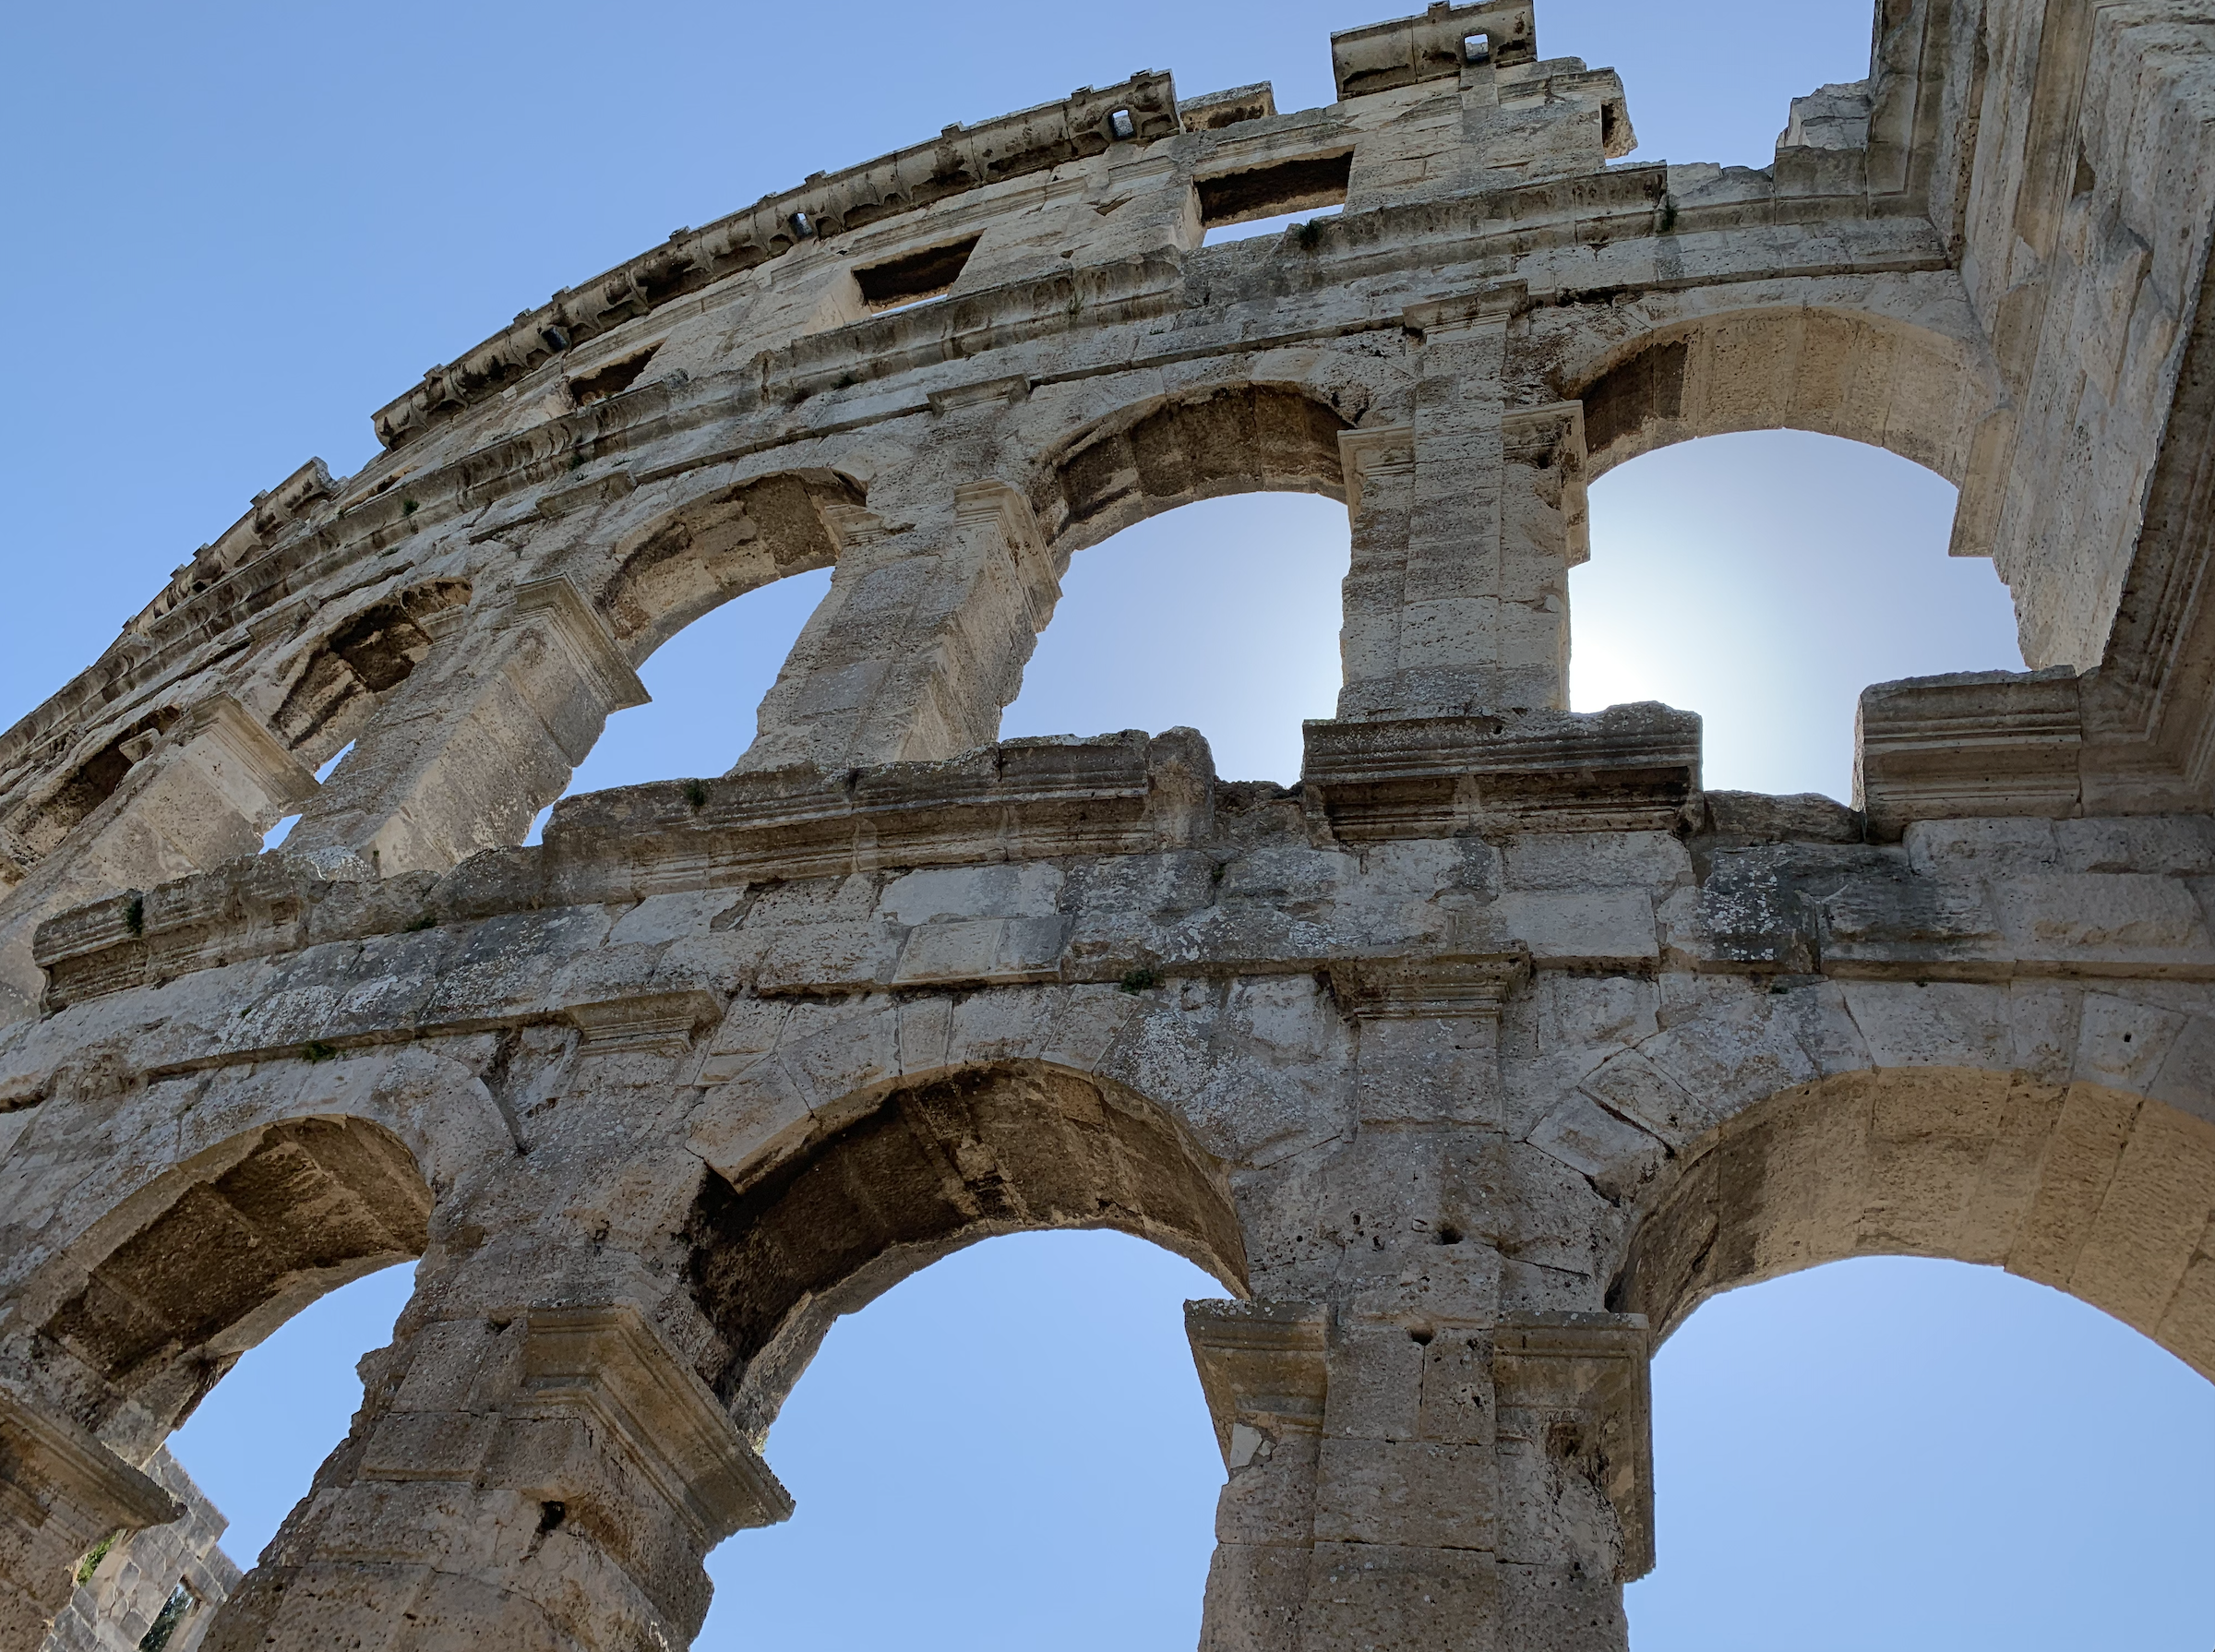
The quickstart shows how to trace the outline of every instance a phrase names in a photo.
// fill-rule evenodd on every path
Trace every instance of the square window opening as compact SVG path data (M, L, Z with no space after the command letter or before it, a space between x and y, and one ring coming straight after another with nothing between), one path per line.
M864 302L874 314L887 312L943 296L952 288L982 237L973 234L963 240L915 252L854 271Z
M1197 181L1203 228L1210 229L1346 205L1353 154L1349 150L1335 154L1303 158Z

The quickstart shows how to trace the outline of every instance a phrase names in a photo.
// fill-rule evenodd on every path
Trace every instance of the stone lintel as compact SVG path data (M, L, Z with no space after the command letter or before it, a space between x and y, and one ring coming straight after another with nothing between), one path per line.
M557 576L521 582L514 590L511 625L539 618L568 652L581 677L592 686L607 712L647 704L652 698L602 622L566 577Z
M1586 714L1550 712L1376 721L1309 721L1304 731L1303 795L1311 823L1320 835L1346 843L1460 835L1487 831L1670 831L1698 789L1701 726L1698 715L1647 702Z
M1316 1433L1322 1429L1327 1383L1328 1307L1310 1302L1242 1302L1211 1299L1187 1302L1185 1315L1188 1336L1227 1467L1239 1468L1251 1457L1262 1427L1275 1432Z
M1402 326L1408 331L1419 334L1427 345L1453 342L1474 329L1502 327L1529 304L1527 283L1517 280L1491 285L1473 293L1408 305L1402 311Z
M779 1523L790 1517L793 1500L702 1381L677 1359L633 1306L617 1305L532 1308L527 1315L521 1413L583 1412L598 1422L671 1504L688 1517L710 1546L735 1531Z
M1507 999L1529 977L1531 964L1527 950L1513 952L1361 959L1335 963L1329 967L1333 988L1341 1002L1360 1019L1497 1018Z

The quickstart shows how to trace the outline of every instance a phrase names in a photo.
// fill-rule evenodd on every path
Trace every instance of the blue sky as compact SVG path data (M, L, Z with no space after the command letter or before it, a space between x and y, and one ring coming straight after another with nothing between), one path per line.
M1268 78L1287 109L1328 100L1327 33L1402 10L1352 0L1119 0L1118 5L604 6L396 0L375 8L210 3L16 7L0 24L13 392L0 399L1 723L13 721L93 658L175 566L311 453L349 473L371 454L370 411L546 293L804 175L1145 66L1171 68L1187 95ZM1661 1570L1631 1594L1637 1652L1907 1652L1982 1646L2202 1652L2214 1641L2215 1390L2117 1323L2041 1287L1953 1264L1867 1261L1764 1285L1710 1304L1665 1348L1656 1370ZM770 1456L800 1502L792 1525L724 1546L705 1647L1072 1649L1191 1645L1219 1469L1181 1334L1179 1302L1215 1287L1178 1259L1114 1235L1000 1239L937 1264L835 1329L771 1438ZM1594 489L1594 560L1574 577L1576 704L1658 697L1706 715L1710 784L1845 795L1854 694L1870 680L2017 663L2005 597L1988 565L1945 557L1951 488L1886 453L1777 433L1704 442L1634 461ZM1153 521L1079 556L1008 732L1198 725L1229 777L1293 777L1299 718L1330 709L1345 516L1321 500L1219 500ZM1539 0L1541 48L1622 69L1645 159L1765 163L1791 95L1866 72L1869 0ZM359 1353L383 1341L407 1286L400 1269L327 1298L247 1358L177 1438L178 1452L236 1521L233 1551L248 1561L347 1425ZM656 704L617 716L578 786L722 771L750 737L754 704L820 586L816 575L738 601L672 641L643 671Z

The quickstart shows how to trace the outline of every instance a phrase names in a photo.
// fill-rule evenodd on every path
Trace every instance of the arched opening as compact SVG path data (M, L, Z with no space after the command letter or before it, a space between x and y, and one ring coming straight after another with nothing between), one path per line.
M1155 1241L1242 1291L1245 1264L1239 1228L1222 1168L1164 1108L1118 1085L1052 1068L1030 1066L961 1071L860 1101L843 1121L811 1120L805 1137L758 1157L736 1182L717 1172L708 1175L690 1218L691 1292L723 1340L710 1379L744 1429L760 1438L832 1323L937 1258L997 1234L1051 1228L1113 1228Z
M758 1634L761 1578L814 1604L779 1637L796 1646L881 1644L886 1623L906 1637L941 1609L963 1624L965 1646L1116 1645L1110 1630L1197 1632L1209 1515L1221 1462L1182 1335L1181 1300L1245 1287L1243 1241L1223 1169L1165 1108L1120 1086L1057 1068L1024 1063L962 1071L854 1099L703 1181L688 1232L691 1293L720 1336L700 1368L777 1467L791 1440L797 1467L846 1482L812 1520L804 1503L787 1530L736 1538L714 1562L727 1586L722 1620ZM1119 1600L1114 1572L1074 1534L1104 1520L1100 1507L1054 1534L1041 1514L1120 1495L1131 1512L1167 1494L1171 1524L1119 1545L1167 1582ZM832 1598L861 1537L839 1513L842 1497L866 1511L868 1528L898 1538L894 1573L912 1581L919 1598L878 1577L880 1600L822 1610L822 1595L794 1588L785 1566L820 1566ZM771 1431L820 1349L825 1361L820 1408L795 1400L790 1431ZM998 1573L1020 1552L1036 1568L1009 1578L1008 1616L973 1623L982 1594L1002 1611ZM994 1509L982 1535L963 1525L955 1510L992 1502L995 1488L1022 1501ZM1056 1372L1064 1385L1013 1402L1007 1378ZM1149 1407L1177 1411L1174 1438L1135 1439ZM1013 1371L983 1369L995 1339L1029 1345ZM857 1441L888 1439L892 1464L855 1460ZM1127 1380L1120 1416L1100 1415L1119 1391L1100 1379L1119 1370ZM930 1430L952 1453L897 1438L900 1428ZM827 1344L834 1323L879 1304ZM1151 1461L1174 1485L1131 1471ZM1105 1616L1071 1611L1089 1596ZM861 1404L878 1411L872 1423L850 1415Z
M1670 1482L1672 1392L1693 1394L1683 1423L1742 1489L1765 1474L1758 1458L1789 1463L1798 1491L1785 1507L1766 1500L1761 1514L1814 1554L1829 1540L1823 1522L1855 1506L1846 1490L1830 1497L1819 1442L1830 1440L1848 1480L1885 1454L1885 1408L1953 1396L1940 1430L1918 1421L1925 1461L1910 1477L1874 1486L1887 1549L1900 1545L1921 1499L1970 1494L1933 1478L1952 1464L1982 1478L1981 1534L2005 1528L2001 1488L2022 1457L2039 1464L2044 1546L2074 1520L2065 1472L2088 1474L2074 1443L2089 1439L2098 1454L2145 1459L2144 1442L2215 1458L2215 1406L2202 1379L2215 1374L2215 1125L2175 1106L2089 1083L2041 1083L2021 1073L1933 1068L1852 1074L1795 1088L1750 1109L1682 1155L1648 1198L1609 1306L1647 1315L1657 1337L1689 1336L1681 1381L1666 1346L1657 1365L1657 1646L1680 1634L1678 1592L1719 1580L1696 1569L1703 1547L1691 1539L1686 1572L1670 1579L1670 1531L1684 1529L1724 1478L1691 1480L1683 1509ZM1970 1545L1955 1537L1953 1580L1895 1555L1913 1588L1934 1590L1938 1615L1884 1641L1910 1646L1962 1644L1935 1629L1946 1612L1982 1611L1975 1639L2004 1640L1990 1597L2005 1582L1972 1567ZM1882 1359L1814 1372L1763 1352L1831 1333L1817 1314L1835 1310ZM2181 1622L2204 1641L2210 1603L2196 1575L2137 1577L2149 1623ZM2153 1407L2117 1412L2081 1386L2076 1349L2089 1348ZM1823 1264L1874 1256L1984 1264L1981 1268L1880 1270L1869 1289ZM1898 1604L1880 1570L1843 1585L1825 1574L1847 1615ZM1712 1409L1741 1380L1702 1375L1733 1364L1744 1377L1766 1372L1790 1400L1754 1393L1730 1414ZM2046 1548L2039 1562L2096 1577L2103 1586L2065 1603L2072 1612L2113 1593L2114 1575L2087 1570L2085 1553ZM1995 1437L1995 1393L2005 1388L2030 1431ZM1870 1637L1817 1618L1822 1644L1865 1645ZM1724 1293L1767 1281L1762 1289L1719 1302L1705 1334L1694 1311ZM2190 1520L2208 1523L2202 1480L2185 1480ZM2112 1622L2097 1637L2137 1645L2197 1645L2116 1633ZM1732 1645L1706 1610L1701 1645ZM2086 1425L2087 1400L2102 1419L2129 1415L2128 1427ZM1734 1588L1758 1554L1733 1562ZM1972 1342L1958 1336L1963 1323L1986 1327ZM2077 1299L2056 1307L2041 1286ZM2092 1310L2122 1323L2102 1332ZM2153 1472L2173 1478L2174 1456Z
M851 1647L963 1646L977 1652L1191 1646L1197 1638L1223 1468L1184 1332L1180 1302L1223 1290L1193 1263L1119 1232L1055 1232L997 1237L933 1263L833 1327L772 1429L765 1453L797 1504L791 1521L727 1541L708 1561L717 1593L695 1647L711 1652L772 1645L795 1652L844 1652Z
M1207 736L1218 773L1229 778L1293 783L1300 774L1302 719L1332 717L1342 678L1339 652L1343 584L1350 559L1349 526L1344 508L1323 497L1269 493L1204 500L1137 523L1072 558L1055 617L1024 672L1022 693L1002 713L1002 737L1192 726Z
M1716 436L1652 451L1612 471L1589 488L1592 560L1571 572L1571 703L1577 712L1654 699L1704 716L1704 778L1709 788L1852 797L1855 719L1861 689L1874 682L1960 670L2022 668L2013 606L1989 559L1947 557L1957 490L1935 473L1873 446L1796 429Z
M96 1223L24 1290L22 1321L34 1327L22 1349L50 1392L72 1395L72 1418L134 1460L186 1510L183 1520L110 1536L80 1560L55 1633L104 1645L191 1644L308 1484L362 1400L352 1365L398 1313L426 1241L431 1194L412 1152L389 1129L358 1118L291 1118L230 1139L156 1178ZM245 1360L244 1383L224 1382Z
M1970 344L1928 327L1870 312L1795 305L1725 312L1656 329L1620 347L1579 380L1591 478L1662 447L1718 434L1789 429L1834 436L1886 449L1960 485L1966 479L1980 433L2004 397L1995 371Z
M1338 437L1351 422L1334 403L1296 387L1237 384L1129 408L1087 428L1050 457L1032 495L1043 531L1069 563L1055 614L1002 720L1002 736L1194 725L1209 737L1219 773L1291 783L1299 772L1301 719L1333 716L1339 681L1338 636L1350 543Z
M863 490L833 471L775 473L690 500L617 537L611 550L596 556L574 577L652 697L647 703L615 712L559 796L679 776L711 776L727 771L755 736L755 712L827 590L839 548L842 522L862 508ZM539 809L525 842L536 843L557 797Z
M2206 1556L2215 1543L2215 1387L2126 1327L2054 1289L1993 1270L1927 1259L1867 1258L1824 1265L1709 1300L1662 1347L1652 1369L1658 1568L1626 1592L1636 1652L1712 1652L1713 1648L1887 1646L1913 1652L1990 1646L2037 1649L2105 1646L2185 1652L2215 1641L2215 1596L2206 1586Z

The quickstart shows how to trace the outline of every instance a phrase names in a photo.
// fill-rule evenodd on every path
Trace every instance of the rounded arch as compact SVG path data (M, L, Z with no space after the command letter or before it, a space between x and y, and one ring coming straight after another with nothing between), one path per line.
M709 1375L743 1429L761 1439L832 1323L939 1258L987 1238L1026 1230L1108 1227L1146 1239L1187 1258L1242 1296L1247 1290L1243 1237L1223 1167L1161 1106L1114 1083L1036 1061L946 1070L820 1113L781 1152L765 1153L736 1181L708 1170L687 1229L690 1291L722 1339Z
M1142 401L1100 418L1048 450L1036 468L1030 498L1045 536L1064 556L1093 545L1148 517L1205 498L1251 492L1307 492L1343 502L1347 497L1338 437L1354 425L1330 401L1299 384L1241 379Z
M84 1229L76 1242L30 1281L18 1302L18 1323L31 1330L41 1363L59 1366L52 1379L77 1389L62 1372L72 1368L91 1381L88 1425L99 1429L122 1406L134 1407L155 1443L179 1423L244 1354L306 1304L353 1279L424 1254L434 1195L414 1153L394 1130L358 1116L309 1114L282 1119L234 1134L156 1176Z
M1923 325L1868 311L1805 304L1735 309L1674 321L1637 335L1569 377L1568 398L1583 401L1590 480L1646 451L1706 436L1766 429L1795 429L1839 437L1888 449L1960 485L1968 477L1978 429L2004 400L1995 375L1971 345Z
M1644 1313L1662 1340L1707 1299L1735 1287L1850 1257L1889 1253L1990 1264L2064 1290L2134 1327L2215 1381L2215 1125L2162 1102L2091 1083L2043 1084L2017 1072L1938 1067L1854 1072L1789 1089L1751 1107L1690 1146L1646 1197L1607 1300L1613 1311Z
M632 665L641 664L673 636L723 603L781 579L833 565L840 545L837 512L862 507L866 492L856 482L832 469L811 469L773 473L719 488L670 508L617 538L611 550L598 555L584 582L588 594Z

